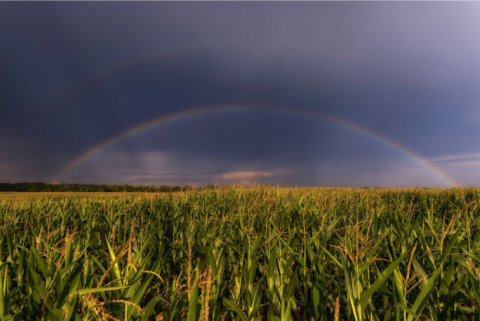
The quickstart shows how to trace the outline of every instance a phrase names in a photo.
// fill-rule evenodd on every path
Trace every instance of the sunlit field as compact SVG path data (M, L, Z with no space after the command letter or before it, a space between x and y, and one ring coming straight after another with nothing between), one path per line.
M473 188L445 189L419 189L278 188L260 187L232 187L163 194L59 193L2 193L0 201L1 224L0 301L0 320L338 320L480 320L480 215L479 210L480 190Z
M131 192L0 192L0 201L6 199L12 199L20 200L18 199L47 198L58 197L62 198L75 197L73 198L84 197L90 198L99 197L110 197L129 196L127 197L143 196L148 198L158 196L159 193L153 193Z

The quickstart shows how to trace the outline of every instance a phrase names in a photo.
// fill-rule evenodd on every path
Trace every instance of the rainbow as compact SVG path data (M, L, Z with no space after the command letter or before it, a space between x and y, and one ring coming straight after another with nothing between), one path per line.
M410 157L429 169L433 173L450 186L460 186L460 184L450 177L439 168L421 156L402 145L380 134L353 122L340 118L306 110L302 110L285 107L274 107L247 105L219 105L188 109L153 119L135 126L117 135L110 138L88 150L70 162L58 176L61 177L90 157L111 145L127 137L134 135L139 134L155 127L176 121L201 115L218 113L223 112L238 112L255 111L285 113L306 116L333 123L366 135L395 149Z

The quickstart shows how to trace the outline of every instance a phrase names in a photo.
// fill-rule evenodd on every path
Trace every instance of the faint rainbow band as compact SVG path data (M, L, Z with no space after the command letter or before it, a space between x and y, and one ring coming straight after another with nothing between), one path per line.
M423 157L402 145L370 129L347 120L332 116L328 116L317 112L284 107L271 107L248 104L249 105L221 105L187 109L174 113L162 116L137 125L117 135L112 137L88 150L70 162L58 176L61 177L90 157L109 146L125 138L145 131L157 126L184 119L202 115L224 112L256 112L254 111L267 112L286 113L290 114L308 116L342 126L367 135L407 155L423 165L440 178L451 186L459 186L461 185L439 168Z

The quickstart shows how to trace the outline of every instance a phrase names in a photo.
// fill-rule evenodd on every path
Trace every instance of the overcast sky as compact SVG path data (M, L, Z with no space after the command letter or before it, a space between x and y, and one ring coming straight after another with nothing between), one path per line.
M1 2L0 10L0 182L28 181L156 185L250 184L254 182L297 186L421 186L480 185L480 2L99 2ZM138 126L183 111L183 115L127 136L86 157L89 151ZM214 108L204 113L194 112L199 108Z

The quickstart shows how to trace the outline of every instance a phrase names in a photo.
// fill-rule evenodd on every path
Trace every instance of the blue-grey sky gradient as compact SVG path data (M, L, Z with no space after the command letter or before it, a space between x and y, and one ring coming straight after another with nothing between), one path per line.
M372 138L330 123L299 116L260 112L207 115L175 121L126 139L92 156L64 175L58 176L70 162L102 142L149 120L196 107L234 104L280 106L335 116L358 124L400 144L425 158L461 185L480 186L480 61L480 2L31 2L2 2L0 8L0 182L36 181L53 182L200 185L208 183L229 184L261 183L309 186L445 186L445 182L411 157Z

